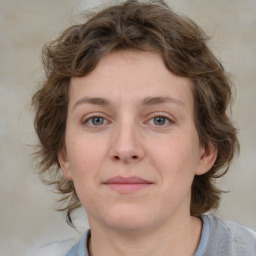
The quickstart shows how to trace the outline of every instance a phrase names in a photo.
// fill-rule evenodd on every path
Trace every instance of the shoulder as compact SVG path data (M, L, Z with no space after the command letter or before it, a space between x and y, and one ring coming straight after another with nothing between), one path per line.
M215 251L218 246L219 253L227 253L224 255L238 255L236 256L245 255L256 255L256 231L252 229L243 226L237 223L228 220L224 220L213 215L206 215L209 219L210 223L210 227L209 248L212 247L211 249ZM220 254L215 254L218 255Z
M57 241L46 244L39 246L36 248L32 249L28 252L27 252L26 256L61 256L65 255L72 245L74 245L77 241L77 239L76 239L70 238L72 239L68 239L61 241Z
M216 232L220 232L224 234L228 234L230 236L234 239L235 239L238 237L241 239L251 240L255 241L256 237L256 230L248 228L237 223L229 220L222 219L214 215L210 214L211 215L207 215L209 219L211 224L211 228L215 230Z
M89 254L87 248L88 239L90 238L90 230L87 230L79 241L74 245L71 248L65 255L68 256L88 256Z

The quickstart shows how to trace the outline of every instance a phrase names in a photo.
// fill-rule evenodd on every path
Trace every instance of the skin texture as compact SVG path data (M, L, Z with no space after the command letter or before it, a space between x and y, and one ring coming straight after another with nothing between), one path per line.
M92 238L90 247L91 255L103 255L107 250L109 255L148 255L169 255L171 251L177 255L193 255L198 244L202 225L199 219L190 216L190 206L191 186L194 175L200 175L208 171L214 163L216 156L216 149L211 146L206 150L200 147L197 132L194 123L192 85L188 79L176 76L167 69L158 53L131 51L117 51L109 54L102 59L94 71L84 77L71 79L65 143L65 147L59 154L59 159L64 176L69 180L73 181L79 198L87 212L92 234ZM147 181L147 185L140 189L136 190L130 185L117 190L104 183L115 176L122 177L131 177L135 176Z

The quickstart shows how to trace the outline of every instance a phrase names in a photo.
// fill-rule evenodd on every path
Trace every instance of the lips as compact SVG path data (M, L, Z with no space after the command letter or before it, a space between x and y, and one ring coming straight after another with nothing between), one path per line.
M126 177L117 176L109 179L103 183L105 185L111 189L112 189L120 193L133 193L139 190L140 190L144 189L153 184L152 182L145 180L139 177L134 176Z

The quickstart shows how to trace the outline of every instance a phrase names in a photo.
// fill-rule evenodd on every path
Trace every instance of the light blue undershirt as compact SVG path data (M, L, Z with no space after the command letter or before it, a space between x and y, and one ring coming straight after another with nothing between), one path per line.
M199 244L196 252L194 256L202 256L207 246L209 238L210 232L210 223L209 219L207 215L203 215L202 219L203 223L203 228Z

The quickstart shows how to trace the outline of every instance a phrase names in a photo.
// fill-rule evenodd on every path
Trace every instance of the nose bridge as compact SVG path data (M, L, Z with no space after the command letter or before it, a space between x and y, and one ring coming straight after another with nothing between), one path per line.
M112 138L113 138L111 145L112 145L111 151L111 155L112 159L118 160L129 161L137 161L142 158L144 154L143 149L141 143L141 137L139 132L139 128L135 120L131 119L133 118L126 117L119 121L115 128L113 132L114 133Z

